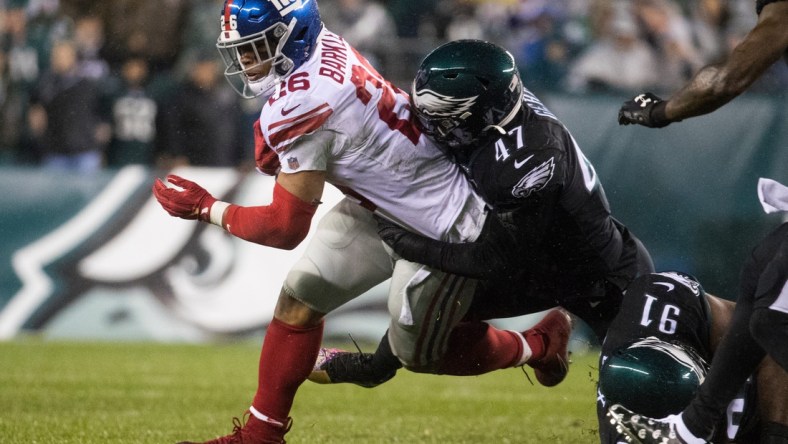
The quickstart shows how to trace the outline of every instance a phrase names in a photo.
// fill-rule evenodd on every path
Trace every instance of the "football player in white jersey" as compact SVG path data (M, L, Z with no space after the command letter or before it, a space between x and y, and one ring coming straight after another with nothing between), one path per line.
M432 371L451 347L449 331L465 316L477 282L393 257L378 237L374 214L434 239L455 242L473 241L481 236L487 213L483 199L477 195L461 170L420 132L411 120L408 96L386 80L342 38L323 27L315 0L226 0L221 15L221 30L217 45L227 67L224 74L242 96L266 98L255 128L255 155L259 171L277 176L271 205L244 207L217 200L194 182L172 175L154 182L153 194L171 216L212 223L243 239L275 248L292 249L305 238L326 182L336 186L347 195L321 221L305 253L286 276L261 352L257 390L245 425L209 443L280 443L290 428L289 414L297 389L311 371L321 344L324 315L389 278L390 343L394 353L409 370ZM508 342L516 342L516 355L500 361L508 367L537 361L540 365L554 365L532 350L524 333L506 331ZM480 360L495 354L487 347L476 347ZM544 329L534 332L539 342L548 334Z

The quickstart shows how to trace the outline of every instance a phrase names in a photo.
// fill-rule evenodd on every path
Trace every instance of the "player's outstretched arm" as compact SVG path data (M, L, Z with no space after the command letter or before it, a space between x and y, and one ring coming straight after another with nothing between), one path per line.
M246 207L219 201L198 184L171 174L166 179L166 183L157 178L153 186L153 194L162 206L171 216L208 222L222 227L233 235L248 241L271 247L290 250L300 244L308 233L312 218L320 202L325 182L325 173L321 171L305 171L292 174L280 173L274 186L273 201L267 206Z
M488 279L504 274L515 261L516 249L514 248L515 240L494 214L489 213L481 234L475 242L461 243L453 243L438 241L416 234L390 222L379 218L378 232L383 241L404 259L429 266L450 273L480 279Z
M696 73L687 85L674 94L667 100L663 100L651 93L644 93L623 104L619 112L619 123L623 125L634 124L657 128L692 117L709 113L724 105L742 93L750 86L773 64L778 61L788 48L788 33L786 29L788 21L788 2L783 1L769 4L761 12L758 23L736 47L724 62L706 66Z
M724 62L704 68L695 75L688 85L667 100L665 113L668 120L675 121L712 112L745 91L750 86L772 65L779 60L788 48L788 2L783 1L767 5L762 11L757 24L735 48Z

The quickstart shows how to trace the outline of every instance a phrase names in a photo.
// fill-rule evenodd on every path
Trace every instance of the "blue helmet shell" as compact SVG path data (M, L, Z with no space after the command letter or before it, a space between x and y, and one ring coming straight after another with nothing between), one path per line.
M262 94L269 94L274 86L282 79L304 64L314 52L322 24L316 0L226 0L220 16L221 27L217 43L217 47L226 64L225 75L238 92L245 97L252 97ZM247 54L253 46L259 64L270 62L272 66L264 79L250 80L246 74L252 66L247 62L241 64L240 49L246 48Z
M242 39L262 32L278 23L290 24L291 20L297 20L287 40L281 48L281 54L291 60L294 65L292 69L296 69L309 59L315 46L322 24L316 0L226 0L221 19L234 15L237 21L237 30Z

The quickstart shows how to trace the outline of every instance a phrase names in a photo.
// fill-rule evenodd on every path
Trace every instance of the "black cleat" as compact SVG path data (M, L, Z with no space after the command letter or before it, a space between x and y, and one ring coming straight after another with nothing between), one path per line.
M660 419L655 419L640 415L633 412L619 404L610 407L606 416L607 416L611 424L615 425L617 432L625 436L627 442L638 444L690 444L690 442L682 438L677 431L677 415L672 415L666 418Z
M387 381L395 376L397 369L388 369L382 371L374 367L374 353L351 352L334 348L321 348L312 371L308 377L310 381L322 384L351 383L367 388L372 388Z

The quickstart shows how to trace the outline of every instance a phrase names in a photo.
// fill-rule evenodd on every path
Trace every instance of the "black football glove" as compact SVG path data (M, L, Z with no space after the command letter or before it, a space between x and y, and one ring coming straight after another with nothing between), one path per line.
M446 272L478 279L488 279L506 275L513 263L517 252L515 239L503 225L494 213L488 215L482 232L476 242L452 243L434 240L411 232L387 220L378 217L378 231L380 238L401 257L412 262L423 264Z
M672 122L666 118L665 111L665 107L667 102L650 92L646 92L635 97L631 100L625 102L620 109L618 115L618 121L620 125L639 124L647 127L656 128L661 128L668 125Z
M378 216L374 216L377 221L378 233L381 239L396 252L399 253L395 247L401 243L403 237L415 236L422 237L412 233L404 228L394 223L387 219Z

